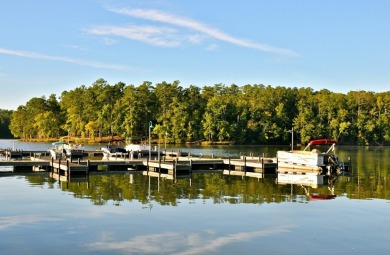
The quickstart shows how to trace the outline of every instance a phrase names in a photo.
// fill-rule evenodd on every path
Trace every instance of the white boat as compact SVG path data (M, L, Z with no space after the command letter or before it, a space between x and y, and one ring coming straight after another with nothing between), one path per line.
M129 152L134 152L145 151L149 151L151 147L149 145L141 144L128 144L125 146L125 150Z
M299 172L318 174L334 174L340 172L340 167L337 155L335 153L335 146L337 143L337 141L330 139L319 139L310 141L304 150L282 151L277 151L278 169L278 173ZM324 145L331 145L325 152L322 152L318 149L323 148ZM311 150L311 146L319 146L317 147Z
M75 145L77 144L72 145L65 142L60 141L58 142L54 142L52 143L52 147L49 151L51 156L51 158L55 159L55 160L63 158L68 158L72 159L77 158L83 158L84 154L84 148L80 145Z
M105 147L100 148L105 158L116 157L125 157L129 154L128 153L124 147L118 146L109 145Z

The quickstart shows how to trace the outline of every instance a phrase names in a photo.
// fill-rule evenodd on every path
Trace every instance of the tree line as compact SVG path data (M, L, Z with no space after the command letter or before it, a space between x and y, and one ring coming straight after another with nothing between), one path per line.
M12 114L12 111L10 110L4 110L0 109L0 138L13 138L13 136L10 131L9 127Z
M183 199L188 199L196 201L212 200L214 204L239 203L249 203L257 205L267 203L281 203L286 202L286 195L290 195L292 191L290 185L276 185L274 178L266 178L261 183L255 178L248 178L244 181L240 178L223 178L221 174L198 173L193 172L190 183L187 178L180 178L173 182L165 179L159 180L140 174L134 174L132 183L128 179L128 175L119 174L111 175L90 175L87 182L70 182L66 185L61 185L62 190L71 192L75 198L89 199L93 205L103 205L108 203L117 205L129 201L137 201L146 206L150 201L150 194L155 204L178 206ZM368 178L360 178L359 183L342 178L337 179L337 195L346 196L350 199L383 199L390 200L390 184L388 180L387 169L381 168L368 168L362 174ZM59 185L54 179L43 175L26 175L25 179L36 186L53 188ZM297 185L293 191L298 202L306 201L304 186ZM328 186L316 187L317 193L328 194ZM358 174L355 170L352 174L356 179ZM241 199L227 199L227 197L238 197ZM369 171L377 171L375 173Z
M292 128L295 142L304 144L315 138L333 138L343 144L364 145L390 145L390 92L377 93L368 91L351 91L346 94L332 92L326 89L315 91L311 88L294 88L278 86L274 87L260 84L242 86L218 84L201 88L193 85L183 88L179 81L158 83L154 85L150 82L146 81L139 85L127 85L122 82L112 85L103 79L99 79L89 86L82 85L70 91L63 91L58 99L54 93L48 97L32 98L24 105L19 106L10 116L9 129L15 137L23 139L49 139L68 135L91 139L104 136L139 137L147 139L150 129L155 140L177 143L207 141L214 142L231 142L237 144L287 144L291 142L291 134Z

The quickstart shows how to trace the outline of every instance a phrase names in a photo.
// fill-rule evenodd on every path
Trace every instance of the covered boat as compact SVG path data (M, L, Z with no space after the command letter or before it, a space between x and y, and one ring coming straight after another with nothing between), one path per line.
M70 158L71 160L75 158L83 158L84 154L84 148L80 145L72 145L66 142L60 141L52 143L52 147L49 151L51 156L51 158L55 159L55 160L63 158Z
M109 145L105 147L100 148L105 158L116 157L125 157L129 154L128 153L124 147L118 146Z
M333 174L339 172L340 168L338 158L335 152L335 146L337 143L337 141L330 139L318 139L310 141L304 150L280 151L277 152L278 167L278 171L292 171L319 174ZM331 145L325 152L320 151L320 149L323 149L324 145ZM316 148L310 148L316 145Z

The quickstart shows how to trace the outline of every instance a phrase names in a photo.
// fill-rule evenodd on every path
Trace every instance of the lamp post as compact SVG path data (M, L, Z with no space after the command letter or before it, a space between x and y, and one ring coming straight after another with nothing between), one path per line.
M166 151L166 147L167 137L167 130L165 133L165 149Z
M67 132L68 130L68 145L70 142L70 128L68 128Z
M294 130L292 126L292 129L288 131L291 133L291 151L293 151L293 148L294 144L293 146L294 141L293 138L293 134Z
M152 121L149 121L149 160L151 160L151 129L153 128Z

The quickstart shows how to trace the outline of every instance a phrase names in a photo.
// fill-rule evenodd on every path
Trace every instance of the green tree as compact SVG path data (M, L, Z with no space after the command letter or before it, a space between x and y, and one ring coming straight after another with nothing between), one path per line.
M316 103L313 90L310 88L302 88L298 90L297 109L298 113L294 120L294 129L299 135L300 142L304 144L308 142L313 138L320 138L321 134L317 128L316 128L319 121L318 117L318 107Z
M12 112L14 111L8 110L1 110L0 108L0 138L12 138L13 136L10 130L10 124L12 116Z

